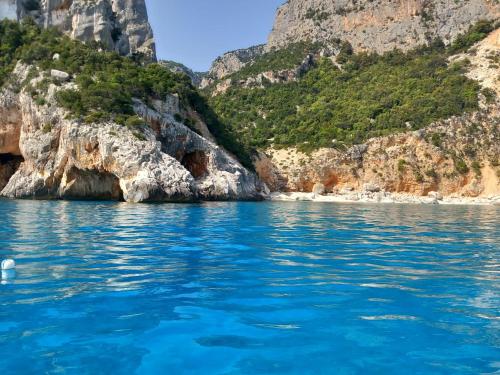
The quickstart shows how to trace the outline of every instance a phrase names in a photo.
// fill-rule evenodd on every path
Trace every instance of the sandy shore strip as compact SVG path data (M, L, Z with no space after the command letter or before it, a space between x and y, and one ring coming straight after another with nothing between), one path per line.
M296 192L290 193L276 192L270 194L268 199L272 201L297 201L320 202L355 203L379 203L402 204L429 204L452 205L491 205L500 206L500 196L480 197L443 197L438 194L425 197L401 193L395 193L381 192L375 193L353 192L345 195L337 194L321 195L313 193L304 193Z

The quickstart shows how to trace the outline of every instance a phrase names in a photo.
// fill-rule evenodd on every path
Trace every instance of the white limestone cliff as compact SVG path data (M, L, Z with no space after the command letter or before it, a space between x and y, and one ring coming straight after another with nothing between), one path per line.
M175 120L175 105L169 105L167 100L155 102L153 108L135 99L134 110L150 125L139 129L130 129L112 122L103 122L87 124L69 117L66 111L57 106L55 95L58 90L74 87L74 83L68 81L60 86L51 83L43 105L39 104L24 90L17 94L7 86L0 94L0 178L1 196L12 198L58 199L103 199L124 200L130 202L178 202L202 200L242 200L261 199L264 188L254 173L247 170L221 147L199 135ZM11 82L26 80L30 67L18 63ZM40 75L35 81L44 78Z
M109 50L114 50L123 55L129 55L137 53L141 53L151 59L155 59L155 47L152 29L149 24L145 0L6 0L0 0L0 20L5 18L20 20L25 17L31 17L42 27L55 27L72 37L85 42L96 41L103 43Z

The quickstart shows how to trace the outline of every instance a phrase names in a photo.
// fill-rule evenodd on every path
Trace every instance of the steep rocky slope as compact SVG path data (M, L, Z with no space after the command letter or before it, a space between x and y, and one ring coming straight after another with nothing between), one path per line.
M216 59L213 63L209 71L200 83L200 87L204 88L216 81L222 79L231 74L239 70L249 63L253 61L264 52L265 46L263 45L258 45L245 49L241 49L234 51L228 52Z
M226 53L215 60L207 76L201 83L202 88L219 85L218 92L225 92L234 82L228 81L228 77L242 69L251 65L264 54L287 48L295 43L319 43L323 46L322 55L335 56L339 51L336 46L343 41L349 42L355 52L361 51L382 53L396 48L404 51L411 50L439 38L447 45L459 35L467 31L469 27L482 20L497 20L500 16L500 3L496 0L318 0L288 0L278 9L273 27L266 44ZM277 72L266 71L266 76L275 75ZM288 74L288 72L278 72L278 75Z
M344 193L352 191L373 191L402 192L417 195L426 195L432 191L445 195L472 196L500 196L500 102L497 94L496 98L481 96L481 106L479 110L467 115L453 117L447 120L437 122L421 130L371 139L367 142L347 149L323 148L308 154L299 151L295 148L276 149L270 148L260 154L256 161L256 170L272 191L293 191L310 192L314 190L326 193ZM496 30L487 38L468 51L451 57L450 62L471 60L467 75L479 81L482 86L500 93L500 69L498 63L500 52L500 30Z
M466 31L469 26L480 20L492 20L500 17L500 4L495 0L397 0L393 1L383 0L335 0L289 0L278 10L274 26L268 40L267 49L286 46L291 43L305 40L327 42L335 38L349 41L355 50L383 52L396 48L407 50L426 43L429 39L439 37L448 44L458 35Z
M85 0L0 0L0 20L4 18L19 20L27 16L32 17L42 27L56 27L73 38L83 41L98 41L103 43L106 47L123 55L128 55L136 53L142 53L150 58L155 58L155 48L152 30L148 21L146 5L144 0L95 0L91 1Z
M171 71L175 73L181 73L187 75L191 80L192 84L196 87L200 86L207 73L197 72L194 71L181 63L166 60L162 60L158 63Z
M153 101L150 107L138 100L134 101L134 110L150 125L134 129L129 129L112 121L88 123L68 117L68 112L59 107L56 98L58 91L74 87L74 83L50 84L43 101L36 101L25 88L17 94L15 88L21 82L28 80L31 68L19 63L11 78L11 84L2 91L0 98L0 177L1 195L10 198L114 199L132 202L246 199L258 199L262 187L254 174L250 173L220 147L192 131L176 119L177 115L184 114L174 97ZM45 72L27 82L33 86L43 80Z
M159 64L142 64L113 52L106 52L73 40L52 29L42 30L32 22L1 21L0 26L0 43L5 53L0 57L0 196L12 198L60 199L110 199L134 202L261 199L264 188L255 174L249 171L219 144L224 144L238 154L237 145L231 143L200 96L185 76L174 73Z

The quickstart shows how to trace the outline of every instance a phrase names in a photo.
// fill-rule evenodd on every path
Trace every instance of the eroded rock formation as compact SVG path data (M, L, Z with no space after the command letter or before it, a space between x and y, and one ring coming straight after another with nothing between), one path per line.
M409 193L420 197L436 191L445 196L454 195L465 197L500 196L500 87L498 79L500 72L499 66L493 63L500 55L500 30L496 30L466 53L450 57L450 63L462 60L470 61L467 75L476 80L485 88L495 91L498 96L492 101L481 95L481 109L474 113L441 121L421 130L372 139L364 144L354 146L349 149L324 148L309 154L303 153L294 148L275 150L271 148L260 154L255 163L257 172L272 191L311 192L319 185L324 187L326 193L343 193L351 191L382 191L398 193Z
M247 64L252 62L256 57L261 55L264 51L265 47L263 44L245 49L241 49L234 51L228 52L218 58L214 61L208 74L203 79L200 86L203 88L208 86L216 81L224 78L233 73L238 71Z
M19 20L27 16L32 17L41 27L56 27L67 34L76 39L86 42L95 40L103 43L106 47L123 55L128 55L141 52L150 58L155 58L155 48L152 30L148 21L146 5L144 0L95 0L91 1L85 0L0 0L0 19L7 18Z
M88 124L69 118L67 113L56 105L55 95L58 90L74 86L71 81L60 85L51 84L45 99L47 104L39 106L25 90L16 95L7 87L1 92L0 113L8 115L0 117L0 161L2 165L0 171L1 195L9 198L68 199L122 199L128 202L217 200L232 199L259 199L263 188L255 174L248 171L235 159L214 143L204 138L175 120L177 108L174 100L156 101L153 109L136 100L134 105L136 112L144 118L149 126L132 129L110 122ZM26 79L30 67L19 64L13 74L20 81ZM9 158L9 170L1 160L18 154L15 165ZM43 74L34 80L43 79Z

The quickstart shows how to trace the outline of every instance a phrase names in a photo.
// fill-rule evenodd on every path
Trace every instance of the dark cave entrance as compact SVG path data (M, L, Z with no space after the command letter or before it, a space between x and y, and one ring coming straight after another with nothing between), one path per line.
M11 178L19 168L24 159L21 155L7 154L0 154L0 191L2 191L7 184Z
M209 160L205 153L201 151L193 151L195 152L188 153L182 158L181 163L192 175L196 179L203 177L208 173L208 162Z

